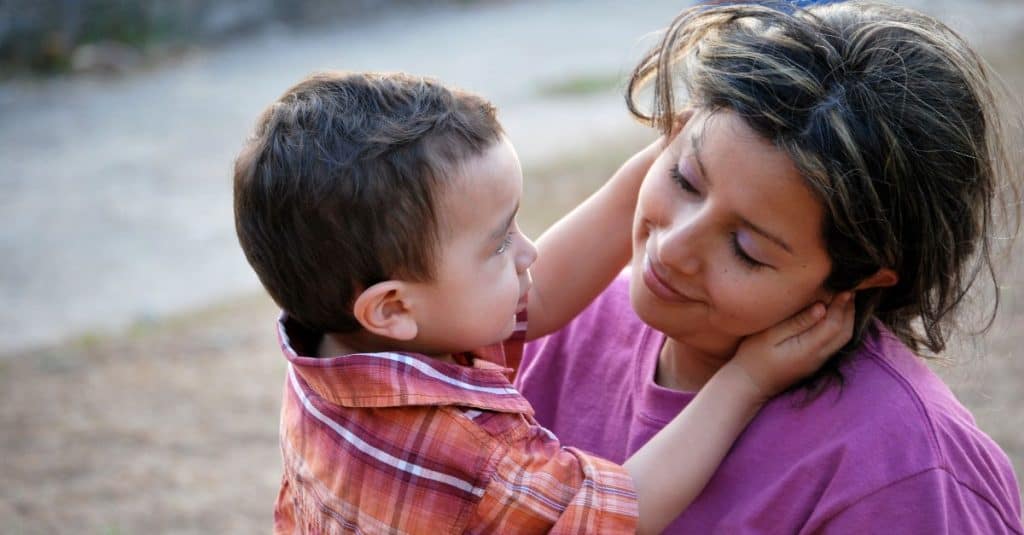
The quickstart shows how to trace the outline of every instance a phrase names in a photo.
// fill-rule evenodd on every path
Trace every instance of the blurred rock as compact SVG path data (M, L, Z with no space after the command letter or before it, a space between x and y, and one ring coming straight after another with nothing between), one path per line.
M138 67L142 62L143 56L140 51L132 47L113 41L103 41L79 46L75 50L71 57L71 71L78 73L105 74L122 74Z
M121 43L147 50L147 57L156 58L165 45L179 43L198 45L220 42L238 35L282 24L299 26L372 15L394 8L435 7L439 4L466 4L485 0L154 0L145 2L118 0L0 0L0 79L6 69L13 73L20 71L55 72L70 70L77 72L120 72L140 63L141 56L115 44Z
M197 29L201 35L214 38L224 35L238 33L247 29L258 28L270 19L274 11L274 6L272 0L252 0L248 1L223 1L211 3L201 16L196 17Z

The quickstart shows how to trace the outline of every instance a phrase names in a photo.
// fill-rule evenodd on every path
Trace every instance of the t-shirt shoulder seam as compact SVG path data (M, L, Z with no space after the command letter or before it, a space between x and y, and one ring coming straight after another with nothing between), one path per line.
M943 472L960 486L974 495L993 509L1004 525L1008 529L1019 535L1024 535L1022 532L1015 529L1010 521L1004 516L1003 511L988 495L976 489L972 486L962 480L954 473L946 467L938 467L937 469Z
M942 465L948 465L948 460L939 440L935 422L931 412L924 402L921 395L911 382L885 359L874 346L867 350L868 356L874 361L889 375L903 387L926 423L932 449ZM880 332L879 337L883 337L887 335ZM920 358L914 355L913 358Z
M1005 527L1012 532L1018 535L1024 535L1023 533L1014 528L1013 524L1006 518L1001 509L986 495L978 491L961 480L945 466L932 466L894 480L867 492L840 509L826 519L822 524L827 524L857 505L873 496L890 488L931 472L938 471L950 478L960 487L964 488L990 507Z

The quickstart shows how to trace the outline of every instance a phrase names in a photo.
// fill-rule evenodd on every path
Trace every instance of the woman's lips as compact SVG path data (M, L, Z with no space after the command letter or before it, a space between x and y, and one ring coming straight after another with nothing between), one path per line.
M675 302L689 302L698 300L680 292L672 287L658 274L653 262L649 256L645 255L642 276L645 284L651 293L663 300Z

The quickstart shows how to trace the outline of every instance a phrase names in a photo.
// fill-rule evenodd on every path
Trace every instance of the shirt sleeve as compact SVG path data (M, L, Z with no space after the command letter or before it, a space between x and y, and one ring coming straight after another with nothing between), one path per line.
M273 534L278 535L292 534L296 532L296 526L292 495L290 485L286 475L283 475L281 485L274 509L274 525Z
M892 533L927 533L937 535L971 533L1002 534L1023 534L1021 520L1003 512L982 493L977 492L958 481L945 470L935 468L893 483L857 501L833 517L817 525L806 526L802 533L820 533L833 534L875 531L871 526Z
M573 448L564 448L545 430L537 426L533 439L517 442L500 458L466 531L474 533L542 533L565 534L599 533L603 534L636 533L638 507L634 482L623 467Z

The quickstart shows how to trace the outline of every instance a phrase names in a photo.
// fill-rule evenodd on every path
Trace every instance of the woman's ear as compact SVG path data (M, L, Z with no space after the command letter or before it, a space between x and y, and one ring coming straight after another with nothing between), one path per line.
M417 335L418 327L406 300L407 285L401 281L389 280L371 286L360 293L353 306L353 315L363 328L372 334L398 340L407 341L413 339Z
M890 287L898 284L899 278L894 270L887 268L880 268L880 269L857 285L854 289L854 291L862 290L872 288Z

